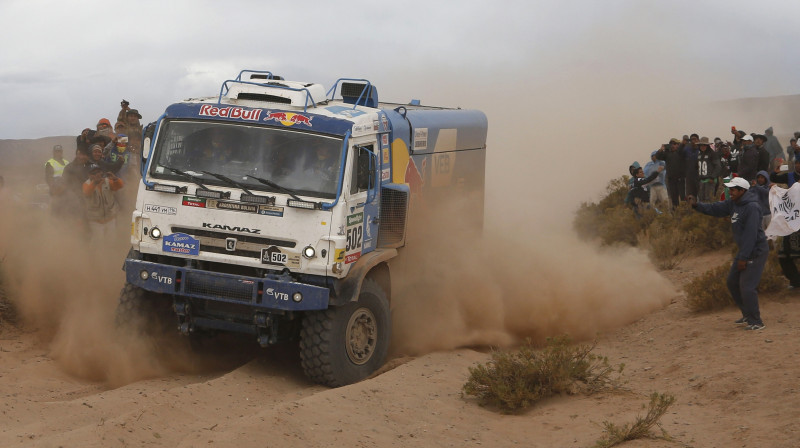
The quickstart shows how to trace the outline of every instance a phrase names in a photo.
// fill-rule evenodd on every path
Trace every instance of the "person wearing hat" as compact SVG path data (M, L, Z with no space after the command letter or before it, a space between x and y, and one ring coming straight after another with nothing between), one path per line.
M130 109L129 104L130 104L127 100L123 99L122 100L120 104L121 109L119 113L118 112L117 122L125 122L126 120L127 111Z
M109 171L104 171L100 166L94 165L89 172L89 178L82 184L82 190L86 206L86 217L89 225L90 235L90 241L94 243L104 243L113 240L117 214L120 208L114 193L123 187L123 181Z
M746 324L746 330L763 330L765 326L760 315L757 288L768 256L769 250L766 237L761 225L762 211L757 195L750 188L750 182L741 177L736 177L723 185L729 188L730 196L727 200L711 203L698 203L695 197L687 195L687 200L694 209L706 215L720 217L730 216L733 238L738 247L727 278L727 286L735 302L742 312L742 318L736 321L737 324Z
M767 137L762 134L757 134L753 133L752 136L754 140L754 144L757 150L758 158L757 167L757 171L765 171L769 170L770 164L770 156L767 150L765 145L767 141Z
M715 151L710 148L710 143L708 137L701 137L697 142L698 154L697 159L698 179L699 183L698 196L700 201L705 202L709 202L713 201L716 195L716 182L720 173L720 163L718 155Z
M112 137L113 131L110 121L106 118L101 118L98 122L96 126L96 131L95 135L98 135L106 137L110 139Z
M53 146L52 154L54 155L45 164L45 180L50 190L50 195L53 196L60 194L60 182L64 169L69 163L63 156L63 146L58 144Z
M629 185L628 203L632 207L636 217L640 219L642 210L649 208L650 195L649 190L647 185L655 180L664 169L664 166L658 166L649 176L645 176L643 167L639 166L638 161L629 167L629 170L633 175Z
M656 159L665 161L666 179L667 192L670 200L673 207L677 207L680 199L685 199L684 162L682 154L680 150L681 141L676 138L671 138L668 145L662 145L656 155Z
M753 137L749 135L742 136L742 149L739 155L738 170L737 172L739 176L750 182L754 181L758 171L758 151L753 141Z
M128 149L137 155L141 149L142 141L142 126L139 120L142 118L137 109L131 109L127 111L126 118L127 135L129 139Z

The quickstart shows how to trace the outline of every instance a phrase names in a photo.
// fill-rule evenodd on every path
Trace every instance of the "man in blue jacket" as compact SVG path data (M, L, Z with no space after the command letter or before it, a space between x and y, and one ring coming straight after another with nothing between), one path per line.
M727 286L735 302L744 316L735 323L746 323L746 330L761 330L766 327L760 317L757 289L769 252L766 236L761 226L762 211L756 194L750 190L750 182L740 177L736 177L724 185L729 188L730 198L723 201L712 203L697 203L696 198L687 196L687 201L698 211L707 215L721 217L730 216L732 225L732 233L739 250L734 259L727 279Z

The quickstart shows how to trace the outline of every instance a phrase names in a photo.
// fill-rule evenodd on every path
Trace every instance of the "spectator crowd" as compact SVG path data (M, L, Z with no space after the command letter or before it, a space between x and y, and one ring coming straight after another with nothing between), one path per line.
M123 195L121 190L127 185L135 185L139 178L139 163L142 146L142 126L140 122L142 117L138 110L129 108L129 102L123 99L114 125L106 118L99 119L94 128L84 128L76 138L76 148L73 160L65 160L63 146L55 145L52 151L53 157L45 162L44 174L51 198L51 211L57 219L62 219L86 230L92 243L98 244L111 238L118 226L117 219L120 210L127 209L128 195Z
M785 151L770 127L762 133L748 133L733 126L730 131L733 138L724 141L718 137L712 141L695 133L678 138L672 138L650 154L650 160L643 168L637 161L630 165L629 191L625 201L633 210L637 218L641 218L643 210L653 208L658 213L673 211L681 201L686 201L696 210L707 215L730 218L733 238L739 248L728 275L727 286L743 315L736 324L745 324L747 330L762 330L765 326L760 316L757 293L759 281L772 246L768 244L765 232L771 220L769 189L776 184L785 184L788 188L800 179L800 131L795 133ZM794 261L800 257L800 231L785 236L776 243L779 263L791 289L800 288L800 274Z

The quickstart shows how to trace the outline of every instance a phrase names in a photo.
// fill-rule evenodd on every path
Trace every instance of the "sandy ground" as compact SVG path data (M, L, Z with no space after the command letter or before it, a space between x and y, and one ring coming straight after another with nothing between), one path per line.
M52 356L48 338L34 328L4 324L0 330L0 446L85 447L164 446L311 447L437 447L462 446L591 447L602 435L602 421L628 423L641 414L651 392L673 393L677 400L662 420L663 427L675 440L639 440L626 443L626 447L800 447L800 369L796 368L800 355L800 297L787 293L762 298L762 311L767 329L748 333L732 323L739 315L735 309L697 315L689 312L678 294L669 305L626 326L599 334L595 353L607 356L613 364L625 363L624 389L587 396L564 396L546 400L522 415L503 415L480 406L460 394L470 366L489 360L486 351L460 349L392 360L384 373L360 383L332 390L311 384L303 376L292 347L234 353L213 346L198 359L193 373L168 373L115 388L69 375ZM713 253L687 260L680 268L665 274L676 286L727 259L727 253ZM203 357L215 358L214 367L203 367Z

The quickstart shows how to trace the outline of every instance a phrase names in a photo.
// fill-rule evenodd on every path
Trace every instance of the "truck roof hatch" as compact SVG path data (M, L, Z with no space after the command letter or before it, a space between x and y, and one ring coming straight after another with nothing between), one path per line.
M255 103L268 103L289 105L304 108L304 112L308 107L315 107L318 103L326 100L325 89L320 84L272 79L265 82L253 82L234 80L228 80L224 82L220 92L219 102L222 102L223 97L232 102L237 102L245 101ZM261 104L252 104L257 107L261 107Z

